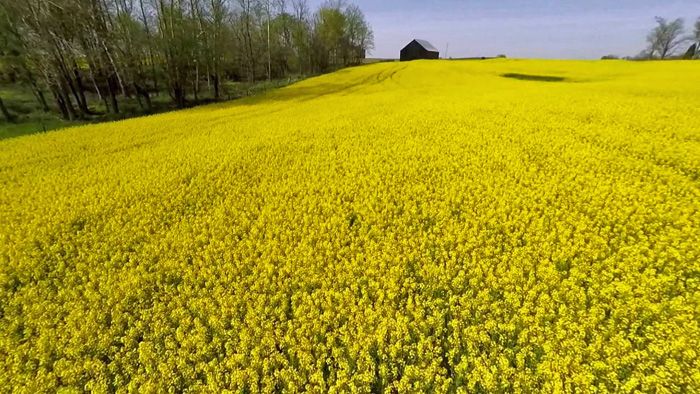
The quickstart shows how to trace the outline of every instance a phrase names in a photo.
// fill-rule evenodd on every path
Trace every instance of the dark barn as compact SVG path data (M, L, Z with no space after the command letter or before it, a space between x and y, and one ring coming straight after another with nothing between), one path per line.
M415 39L400 51L400 61L408 61L420 59L439 59L439 50L427 41L419 39Z

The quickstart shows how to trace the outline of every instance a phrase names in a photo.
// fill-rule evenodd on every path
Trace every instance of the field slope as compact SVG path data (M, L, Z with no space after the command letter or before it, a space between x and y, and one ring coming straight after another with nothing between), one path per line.
M361 392L684 393L700 391L700 62L582 62L496 60L385 63L344 70L250 99L145 118L70 129L0 141L0 391L37 392L156 393Z

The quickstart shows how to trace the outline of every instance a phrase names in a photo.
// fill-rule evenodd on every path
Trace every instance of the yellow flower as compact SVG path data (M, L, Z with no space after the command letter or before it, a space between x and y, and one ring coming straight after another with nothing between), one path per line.
M149 117L0 141L0 384L0 391L35 392L346 392L683 393L700 391L700 278L700 74L696 62L605 62L497 60L493 61L446 61L374 64L311 79L265 96ZM536 76L561 76L560 82L547 82Z

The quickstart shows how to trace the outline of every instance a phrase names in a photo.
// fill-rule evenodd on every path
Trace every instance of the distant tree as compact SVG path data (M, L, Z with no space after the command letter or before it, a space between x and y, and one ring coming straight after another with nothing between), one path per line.
M291 6L292 8L291 38L293 55L290 60L290 67L301 72L311 73L313 68L312 61L312 47L311 12L307 0L292 0Z
M618 60L619 58L619 56L615 55L606 55L601 58L601 60Z
M653 59L656 54L661 61L674 54L682 43L687 39L683 37L684 29L684 22L681 17L669 23L665 18L660 17L656 17L657 26L651 31L647 37L649 58Z
M374 38L372 28L367 22L363 13L357 5L349 5L345 11L345 23L346 21L345 32L346 37L345 44L347 45L346 52L350 52L346 57L346 64L360 64L362 60L365 56L366 52L374 48Z
M686 60L690 60L695 58L697 50L697 43L693 43L689 48L685 54L683 55L683 59Z
M314 17L314 30L316 39L317 63L317 70L321 71L325 71L333 69L344 63L344 59L346 55L344 46L346 18L342 9L342 3L338 2L327 2L317 11Z
M497 58L501 58L504 59L508 57L504 54L499 54L495 57Z
M646 49L635 55L630 57L630 60L638 61L642 61L654 59L654 55L650 50Z

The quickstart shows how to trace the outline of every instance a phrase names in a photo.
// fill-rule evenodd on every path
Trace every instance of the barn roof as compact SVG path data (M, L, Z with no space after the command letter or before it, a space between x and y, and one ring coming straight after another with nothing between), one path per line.
M415 39L415 41L419 44L425 49L432 52L438 52L440 51L431 44L431 43L426 40L420 39Z

